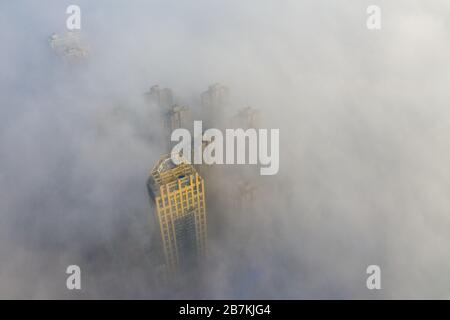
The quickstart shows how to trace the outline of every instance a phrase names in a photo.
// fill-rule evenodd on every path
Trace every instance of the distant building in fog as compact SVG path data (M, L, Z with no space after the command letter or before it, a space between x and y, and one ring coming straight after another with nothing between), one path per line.
M50 46L56 54L66 61L71 63L80 61L88 57L89 50L86 44L82 41L80 33L76 31L70 31L62 35L54 34L49 38L49 42Z
M232 117L231 121L231 125L235 128L249 129L250 128L259 128L261 125L261 112L258 110L250 107L246 107L242 109L236 114L236 115Z
M185 106L173 105L166 114L165 119L165 129L167 133L168 149L169 153L173 146L171 140L171 136L172 132L176 129L182 128L187 129L192 133L193 127L192 115L190 108Z
M178 165L174 164L170 156L161 158L151 172L147 185L148 190L157 220L159 224L162 244L168 275L181 272L195 266L206 253L207 230L205 204L205 190L203 179L190 164L184 162Z
M153 103L159 106L163 113L167 112L174 104L174 100L172 92L172 90L167 88L160 89L158 85L153 85L150 89L146 94L147 99L152 103Z
M228 87L222 85L218 83L209 86L208 90L202 93L201 96L202 113L204 118L203 121L206 128L217 127L220 125L225 113L225 109L229 106L230 100Z
M190 131L193 125L192 116L190 108L185 106L173 105L169 110L167 114L167 119L169 131L171 132L176 129L181 128L189 129Z

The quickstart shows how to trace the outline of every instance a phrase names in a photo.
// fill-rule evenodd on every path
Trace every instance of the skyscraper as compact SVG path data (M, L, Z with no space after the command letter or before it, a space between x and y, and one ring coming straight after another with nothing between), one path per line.
M162 243L167 269L170 275L178 271L182 272L195 265L206 254L207 228L205 208L205 195L204 182L193 166L184 161L176 166L169 155L161 158L152 170L147 183L147 187L160 229Z
M202 109L203 115L206 119L203 120L205 127L209 128L214 127L219 127L223 118L225 112L224 108L228 107L230 101L229 94L229 89L225 86L218 83L209 86L208 90L202 93L201 96Z
M179 128L183 128L191 130L193 125L191 112L190 108L185 106L173 105L168 112L167 117L167 122L168 122L167 126L169 130L170 135L172 131Z
M169 110L166 114L165 119L165 130L167 135L168 147L168 151L169 153L173 146L171 139L172 132L176 129L183 128L188 130L192 133L193 127L192 116L190 108L185 106L174 105L169 108Z
M261 121L261 112L258 110L250 107L247 107L240 109L237 114L232 117L231 122L231 126L234 128L240 128L244 129L255 128L255 129L260 127Z
M174 100L172 92L172 90L167 88L161 89L160 89L158 85L153 85L150 89L146 94L146 96L151 103L154 103L160 107L162 112L165 114L174 103Z

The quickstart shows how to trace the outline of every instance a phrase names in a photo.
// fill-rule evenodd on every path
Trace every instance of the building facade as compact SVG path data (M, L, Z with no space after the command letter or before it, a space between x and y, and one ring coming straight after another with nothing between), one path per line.
M175 166L170 156L164 156L154 167L148 180L147 187L159 226L166 267L169 274L181 272L197 264L206 254L207 230L204 180L196 171L193 166L185 162Z

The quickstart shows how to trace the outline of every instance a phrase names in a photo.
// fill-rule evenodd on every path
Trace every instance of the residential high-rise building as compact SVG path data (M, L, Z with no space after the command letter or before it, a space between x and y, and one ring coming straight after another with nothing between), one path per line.
M192 130L193 125L191 112L190 108L185 106L173 105L170 109L167 115L168 128L171 135L173 130L180 128L184 128L190 130Z
M231 121L231 125L235 128L249 129L250 128L259 128L261 124L261 112L258 110L250 107L247 107L240 109L236 115L232 117Z
M160 89L158 85L153 85L150 89L146 94L147 97L151 103L154 103L160 107L163 113L166 113L169 109L171 107L174 105L174 100L172 92L172 90L167 88L161 89Z
M201 95L202 113L205 118L204 121L204 125L209 128L214 127L220 126L222 120L225 112L225 108L227 108L229 104L230 100L229 95L229 89L225 86L218 83L210 85L207 91L203 92Z
M167 143L167 148L169 153L175 143L171 141L171 135L175 129L183 128L188 130L192 133L193 129L193 125L192 116L190 108L185 106L173 105L169 109L164 118L164 126Z
M185 162L175 165L170 156L163 156L152 170L147 183L147 187L160 229L162 243L167 269L170 275L179 271L182 272L197 264L206 253L207 229L205 206L205 192L204 181L191 164Z

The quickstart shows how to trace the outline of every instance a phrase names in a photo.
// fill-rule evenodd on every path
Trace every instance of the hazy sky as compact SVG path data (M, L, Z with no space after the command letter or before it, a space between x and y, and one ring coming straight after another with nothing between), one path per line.
M0 1L0 187L0 298L290 298L450 298L450 209L450 95L447 87L450 79L450 4L446 0L362 1L210 1L28 1ZM150 170L165 148L158 108L143 102L142 95L152 84L173 88L178 102L196 108L202 91L215 81L228 85L234 100L228 115L247 105L261 110L266 128L280 128L280 172L277 176L256 177L257 197L251 207L240 211L231 208L236 199L234 179L205 187L213 194L223 189L223 198L209 205L211 255L201 290L164 290L154 282L153 257L148 251L154 229L145 182ZM90 49L90 58L82 65L65 65L50 49L47 38L53 33L65 33L66 9L69 4L78 4L82 11L82 34ZM82 268L82 292L67 291L65 268L72 263ZM382 267L382 291L369 291L366 287L366 267L372 263ZM374 3L382 8L382 30L370 32L366 27L366 7Z

